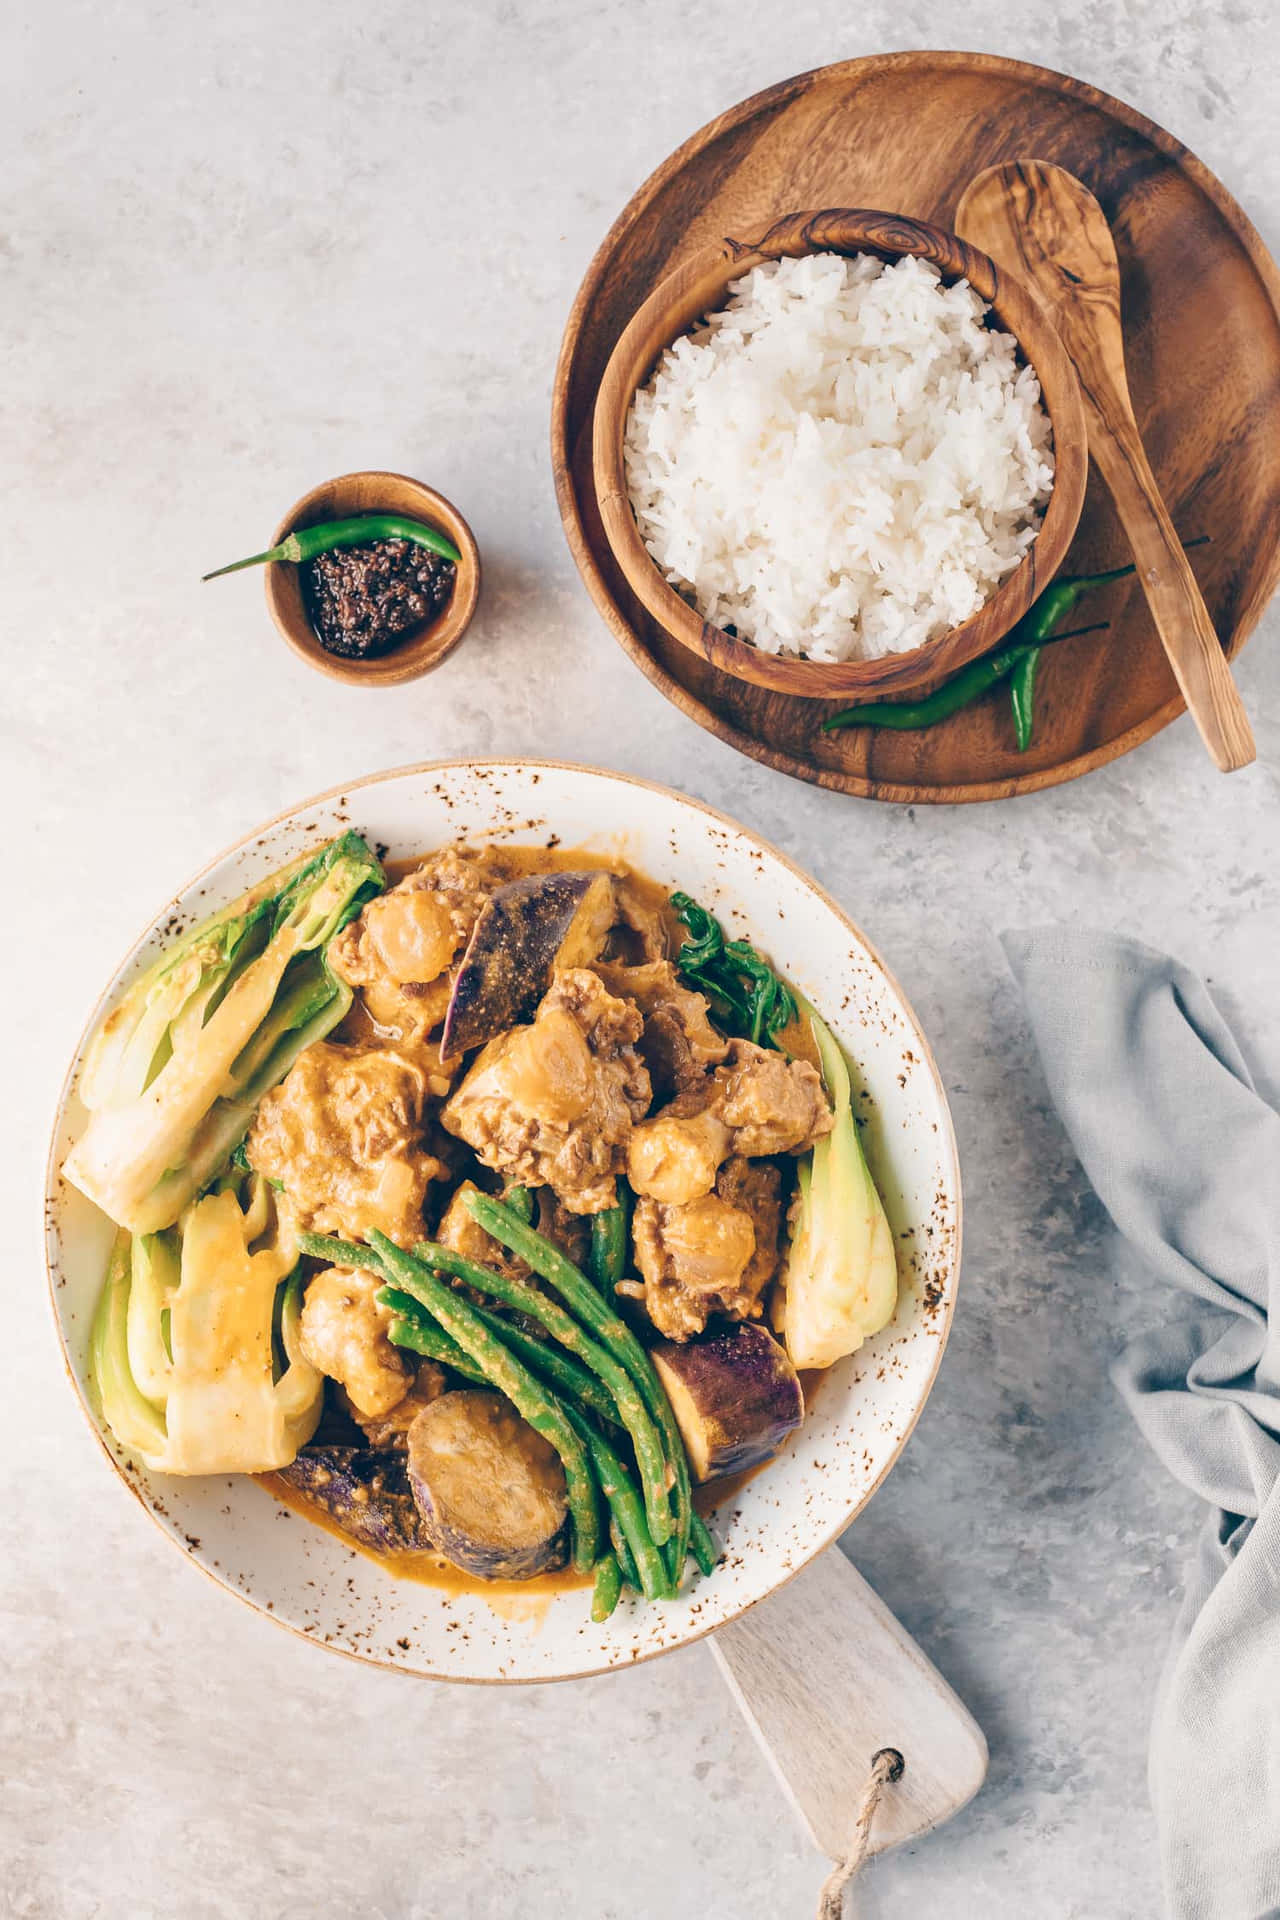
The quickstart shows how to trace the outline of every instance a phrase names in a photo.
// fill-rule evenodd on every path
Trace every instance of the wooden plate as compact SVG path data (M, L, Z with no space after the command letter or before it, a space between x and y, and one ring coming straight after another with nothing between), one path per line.
M696 133L644 184L613 226L589 268L566 325L553 396L552 456L560 508L572 553L605 620L635 661L676 705L720 738L780 771L861 796L899 802L954 802L1008 797L1070 780L1140 745L1184 710L1140 592L1126 582L1084 602L1080 620L1109 619L1109 632L1067 643L1042 659L1036 737L1025 756L1015 751L1007 700L998 693L930 732L820 734L821 720L838 706L771 692L725 676L663 634L629 589L606 546L592 489L592 410L601 375L620 332L660 278L716 239L758 233L792 207L874 206L948 226L963 188L982 167L1025 156L1055 161L1078 175L1100 199L1115 232L1122 273L1128 369L1138 422L1176 525L1185 536L1209 535L1193 562L1220 637L1238 653L1280 577L1280 274L1250 222L1214 176L1173 138L1134 110L1081 82L1023 63L980 54L915 52L859 59L793 78L737 106ZM1124 564L1128 556L1108 498L1092 474L1083 517L1066 565L1072 573Z

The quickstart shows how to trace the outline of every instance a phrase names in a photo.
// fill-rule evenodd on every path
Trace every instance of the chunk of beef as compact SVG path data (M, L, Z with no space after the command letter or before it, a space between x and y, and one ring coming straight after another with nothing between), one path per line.
M670 960L655 959L634 967L602 962L595 968L612 994L634 1001L644 1017L644 1029L639 1045L657 1099L665 1101L701 1087L710 1069L727 1059L729 1044L710 1022L706 997L684 986Z
M647 1110L651 1097L650 1079L636 1048L643 1024L638 1008L611 995L594 972L570 968L558 976L541 1003L532 1024L515 1028L488 1043L440 1113L444 1126L470 1145L482 1162L518 1185L549 1186L572 1214L590 1214L614 1203L616 1178L625 1168L627 1147L634 1124Z
M300 1319L300 1342L304 1356L318 1370L341 1385L357 1420L380 1419L405 1398L413 1383L413 1372L405 1356L387 1338L392 1315L374 1297L383 1283L380 1277L368 1271L334 1267L320 1271L307 1284Z
M729 1044L725 1061L632 1133L627 1172L634 1191L669 1205L686 1204L712 1191L719 1167L732 1155L747 1157L803 1152L832 1128L832 1117L820 1076L810 1064L737 1038Z
M442 1024L450 996L449 969L464 947L490 891L505 878L506 862L494 851L449 846L435 854L393 888L373 900L331 944L327 958L336 975L361 992L368 1015L382 1032L402 1042L420 1042Z
M282 1209L301 1227L363 1241L374 1227L402 1245L409 1245L422 1234L422 1206L428 1183L442 1174L441 1163L423 1146L424 1112L430 1089L428 1071L421 1062L392 1049L368 1049L318 1041L303 1052L282 1084L264 1096L247 1138L249 1164L282 1187Z
M635 1259L644 1284L625 1288L641 1298L654 1327L671 1340L684 1341L701 1332L713 1314L740 1321L760 1316L762 1292L777 1272L782 1180L777 1166L734 1157L720 1170L714 1190L682 1205L666 1205L650 1197L638 1201L633 1226Z

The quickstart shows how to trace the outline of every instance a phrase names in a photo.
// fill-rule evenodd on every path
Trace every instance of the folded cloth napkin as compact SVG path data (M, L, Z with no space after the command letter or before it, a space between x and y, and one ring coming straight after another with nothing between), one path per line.
M1165 1328L1134 1343L1117 1363L1113 1375L1146 1439L1172 1473L1211 1505L1157 1697L1148 1764L1168 1910L1178 1920L1262 1920L1280 1915L1280 1116L1256 1092L1238 1047L1201 980L1168 957L1132 941L1089 932L1048 929L1004 937L1007 956L1025 1000L1053 1098L1091 1183L1120 1231L1155 1271L1189 1299L1173 1302Z

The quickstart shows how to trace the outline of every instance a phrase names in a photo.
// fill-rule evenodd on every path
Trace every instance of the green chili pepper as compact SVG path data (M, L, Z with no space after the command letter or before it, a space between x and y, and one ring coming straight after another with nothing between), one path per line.
M1034 693L1037 669L1041 651L1039 645L1024 651L1014 668L1010 681L1010 692L1016 744L1019 752L1025 752L1031 743L1034 729Z
M1090 575L1068 577L1054 581L1013 628L999 649L974 661L922 699L912 702L870 702L846 708L821 723L824 733L862 725L900 730L929 728L956 713L1016 671L1023 657L1032 650L1099 630L1103 622L1059 634L1053 630L1066 613L1085 593L1133 574L1136 568L1132 564ZM1033 665L1027 677L1027 744L1030 740L1033 721L1029 705L1036 671ZM1187 550L1206 543L1208 535L1182 543ZM1024 751L1024 742L1019 734L1019 748Z
M304 563L325 552L381 540L407 540L460 564L461 553L447 537L428 524L395 514L367 514L298 528L274 548L215 570L202 577L205 581L251 567L274 562Z
M823 722L823 732L832 732L846 727L866 725L905 731L931 727L971 704L992 687L1013 674L1026 651L1105 629L1104 622L1033 640L1022 630L1024 622L1013 629L1011 639L998 649L970 663L942 685L916 702L877 702L848 708ZM1054 614L1057 619L1065 609L1060 605Z

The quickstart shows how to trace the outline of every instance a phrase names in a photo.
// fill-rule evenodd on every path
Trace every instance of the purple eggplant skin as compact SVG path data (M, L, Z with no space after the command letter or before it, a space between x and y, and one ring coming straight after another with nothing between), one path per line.
M433 1542L411 1492L404 1454L350 1446L315 1445L304 1448L290 1466L280 1470L277 1477L317 1506L357 1544L380 1555L432 1550Z
M495 890L481 911L454 980L441 1039L441 1055L447 1058L481 1045L499 1033L530 1021L557 968L587 964L602 953L616 914L616 891L613 877L603 870L567 870L523 877Z
M756 1321L724 1327L687 1343L662 1342L651 1348L651 1358L666 1391L685 1444L694 1478L700 1482L749 1469L772 1457L804 1417L804 1396L798 1375L783 1347Z
M553 1448L495 1391L468 1388L446 1393L418 1414L408 1430L408 1471L411 1488L435 1548L460 1569L482 1579L520 1580L562 1567L567 1560L568 1504L563 1466Z

